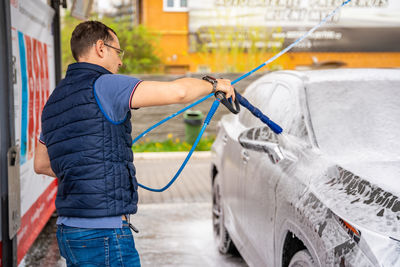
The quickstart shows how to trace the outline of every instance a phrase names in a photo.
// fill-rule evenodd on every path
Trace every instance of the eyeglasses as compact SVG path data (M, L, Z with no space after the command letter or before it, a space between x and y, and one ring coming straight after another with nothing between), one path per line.
M117 51L117 53L121 60L123 59L124 54L124 50L114 47L108 44L104 43L104 45L113 49Z

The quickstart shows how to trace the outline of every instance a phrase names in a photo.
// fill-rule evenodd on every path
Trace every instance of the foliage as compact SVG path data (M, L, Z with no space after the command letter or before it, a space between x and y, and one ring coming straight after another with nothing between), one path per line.
M133 27L129 21L116 21L111 18L105 18L101 21L111 28L117 33L121 48L125 51L124 59L123 62L124 64L120 70L120 73L130 74L131 73L146 73L158 70L161 62L160 58L155 53L155 49L154 45L158 43L159 36L149 32L144 25L138 25Z
M274 37L279 35L275 33L281 32L281 27L276 27L272 28L268 27L250 26L243 26L243 22L246 18L234 15L234 7L225 6L223 10L217 9L219 25L213 26L204 26L199 28L198 32L196 44L192 46L192 51L198 51L201 58L205 61L213 60L215 68L213 72L244 72L254 68L260 63L282 49L284 38ZM271 70L276 70L281 68L281 59L278 59L267 66Z
M120 73L130 74L135 73L147 73L157 71L160 67L161 59L156 55L155 50L158 43L159 36L149 32L144 25L132 26L131 22L126 20L116 20L113 18L105 17L100 20L112 29L117 33L121 48L125 51L123 62L124 65L120 68ZM63 72L66 72L67 66L75 61L70 50L70 41L71 35L74 29L81 21L71 16L70 12L68 10L63 18L61 39L62 45L62 52ZM90 18L94 20L99 20L96 14Z
M172 134L169 134L167 140L160 142L146 140L142 142L135 143L132 147L133 152L161 152L182 151L189 151L193 145L186 143L188 142L183 142L178 138L173 139ZM203 137L194 151L209 151L216 137Z
M62 63L62 69L63 73L65 73L69 64L74 63L75 61L72 55L70 47L70 40L72 33L74 29L81 21L71 16L70 11L67 11L64 16L62 21L61 38Z
M257 27L244 27L238 26L234 27L226 26L218 26L214 27L205 27L200 30L200 41L196 48L204 59L211 58L215 61L215 72L243 72L253 68L261 62L265 61L266 57L270 57L281 49L284 41L282 38L274 38L273 35L280 32L282 28L276 28L272 29ZM272 70L281 69L280 59L267 66Z

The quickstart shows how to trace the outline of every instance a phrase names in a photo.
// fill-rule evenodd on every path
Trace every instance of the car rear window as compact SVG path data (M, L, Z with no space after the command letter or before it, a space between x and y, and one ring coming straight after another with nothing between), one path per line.
M371 80L367 81L316 82L307 86L307 98L311 120L317 142L321 150L333 157L346 161L359 160L378 161L399 159L400 143L400 81L381 80L377 81Z

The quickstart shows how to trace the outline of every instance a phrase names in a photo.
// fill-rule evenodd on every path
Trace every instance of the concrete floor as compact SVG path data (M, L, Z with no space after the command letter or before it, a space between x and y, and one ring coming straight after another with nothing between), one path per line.
M210 161L211 154L208 152L195 152L182 172L173 185L161 193L148 191L139 187L139 204L162 203L180 203L203 202L211 202ZM187 152L157 153L136 153L134 162L136 169L136 175L138 182L150 187L158 189L164 187L172 179L186 157Z
M142 266L163 266L167 267L174 266L211 266L226 267L247 266L240 257L220 255L214 241L211 217L211 201L209 175L209 153L197 153L191 160L176 183L164 193L155 193L144 191L140 188L139 195L140 199L138 213L131 217L132 222L141 232L134 235L136 247L140 254ZM141 154L135 155L135 162L138 180L146 185L158 187L165 185L178 169L186 154ZM65 262L59 254L56 237L56 217L52 217L19 266L61 267L66 266Z
M134 235L136 247L140 254L142 266L179 267L213 266L224 267L234 267L247 266L241 258L236 256L224 256L219 253L214 241L213 237L211 217L211 203L167 203L165 204L141 204L137 215L131 216L132 223L141 231ZM20 266L39 267L66 267L65 261L59 255L56 237L55 216L49 222L39 237L31 248Z
M172 203L170 204L146 204L139 207L140 211L138 216L132 216L132 220L135 226L139 228L140 233L135 235L136 245L137 249L141 255L142 266L163 266L167 267L190 266L217 266L221 267L236 266L246 266L240 257L224 256L219 253L214 241L213 236L211 216L211 203Z

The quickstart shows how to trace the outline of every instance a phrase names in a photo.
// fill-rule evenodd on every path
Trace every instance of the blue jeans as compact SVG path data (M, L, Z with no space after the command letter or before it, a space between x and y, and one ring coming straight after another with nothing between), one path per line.
M140 260L139 255L136 249L132 233L127 223L123 222L123 228L105 229L96 229L78 228L62 225L58 225L57 234L58 243L61 256L65 258L68 267L95 267L99 266L122 267L140 267Z

